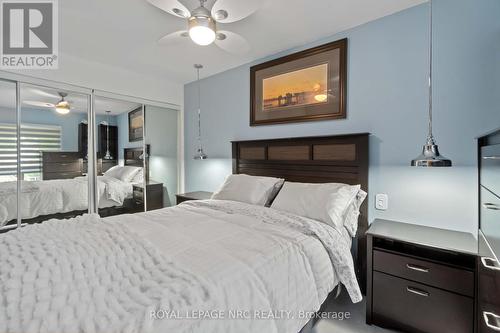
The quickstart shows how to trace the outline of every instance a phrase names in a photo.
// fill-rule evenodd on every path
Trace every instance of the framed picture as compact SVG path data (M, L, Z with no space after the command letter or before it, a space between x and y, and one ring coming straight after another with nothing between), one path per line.
M140 107L128 113L129 135L129 142L139 141L143 140L143 134L144 118L143 114L142 107Z
M346 117L346 78L347 38L337 41L306 50L251 67L250 72L251 77L250 88L251 107L250 114L250 126L331 119L341 119Z

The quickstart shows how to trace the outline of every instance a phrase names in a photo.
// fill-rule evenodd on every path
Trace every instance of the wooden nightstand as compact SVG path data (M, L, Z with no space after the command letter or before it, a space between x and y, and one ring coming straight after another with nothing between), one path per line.
M151 180L146 183L147 212L148 211L163 208L163 183L159 183ZM144 204L144 184L133 184L133 197L135 205L143 210Z
M179 204L185 201L194 200L203 200L210 199L213 193L212 192L202 191L197 191L195 192L190 192L176 195L176 200L177 204Z
M441 333L445 332L464 333L474 332L474 312L476 292L475 279L477 248L477 241L472 234L377 219L372 224L367 232L367 246L368 250L367 263L367 296L366 323L409 332L418 332Z

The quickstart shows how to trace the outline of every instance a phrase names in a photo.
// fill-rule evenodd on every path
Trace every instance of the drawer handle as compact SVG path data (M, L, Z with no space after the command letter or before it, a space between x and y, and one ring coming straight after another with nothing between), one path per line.
M494 210L500 210L500 205L499 205L492 203L483 203L483 207L487 209Z
M491 329L496 331L500 331L500 316L497 315L491 312L489 312L483 311L483 315L484 321L487 327Z
M414 270L419 272L428 273L429 271L429 269L424 267L411 264L407 263L406 266L409 269Z
M498 265L498 263L495 259L488 257L481 257L481 261L484 267L488 269L495 270L499 270L500 272L500 265Z
M430 295L430 293L417 288L407 286L409 287L406 288L408 292L421 296L425 297L429 297Z
M500 156L483 156L482 158L485 160L500 160Z

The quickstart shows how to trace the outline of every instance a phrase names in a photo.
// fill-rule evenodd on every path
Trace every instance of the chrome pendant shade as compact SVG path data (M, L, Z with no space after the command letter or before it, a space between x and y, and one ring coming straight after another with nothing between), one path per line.
M411 161L411 166L430 167L452 167L452 161L440 155L438 147L435 143L434 139L431 136L423 147L422 153L417 157Z
M197 71L197 79L198 101L198 147L197 152L194 156L195 161L196 160L204 160L208 158L208 156L204 153L202 144L201 135L201 97L200 76L200 70L204 67L200 64L195 64L194 66Z
M430 7L430 32L429 61L429 79L428 83L429 93L429 113L428 134L426 143L423 147L422 153L411 161L411 166L426 167L452 167L452 161L444 156L440 155L438 147L433 136L432 129L432 0L429 1Z
M198 148L197 153L194 157L195 160L204 160L208 158L208 156L204 153L202 148Z

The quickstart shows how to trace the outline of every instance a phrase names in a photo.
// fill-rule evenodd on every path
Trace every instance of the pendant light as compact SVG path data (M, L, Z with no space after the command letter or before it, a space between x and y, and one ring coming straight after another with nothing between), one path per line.
M429 76L428 80L429 94L429 112L428 133L427 140L420 155L411 161L411 166L428 167L452 167L452 161L446 158L439 153L438 147L433 136L432 129L432 31L433 33L432 24L432 0L429 1L430 7L430 32L429 59Z
M106 132L107 139L106 137L107 145L107 149L104 157L103 158L103 159L108 160L112 160L114 159L110 152L109 143L110 139L109 135L110 119L110 115L111 111L106 111L107 117L107 125Z
M197 71L197 77L198 109L198 147L197 152L194 157L195 160L203 160L208 158L208 156L204 153L202 145L201 132L201 97L200 76L200 71L203 67L203 65L199 64L195 64L194 66Z

